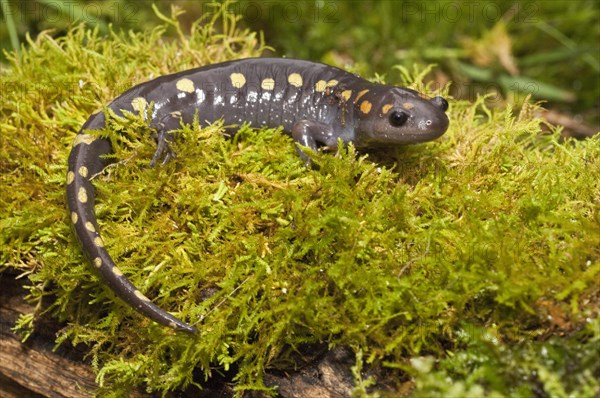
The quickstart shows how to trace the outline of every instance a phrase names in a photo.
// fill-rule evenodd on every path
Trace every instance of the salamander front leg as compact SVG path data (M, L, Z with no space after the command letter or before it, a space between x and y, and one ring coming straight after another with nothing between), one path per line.
M157 133L153 134L153 136L157 142L157 148L149 164L150 167L153 167L162 157L162 165L164 165L170 160L175 158L176 156L175 152L171 149L170 143L174 141L174 137L170 132L164 131L160 131Z
M318 122L307 120L300 120L295 123L292 129L292 137L297 144L296 149L299 156L304 160L307 167L310 167L312 163L310 159L302 150L301 146L309 148L314 151L318 151L318 144L323 144L334 147L337 142L335 139L333 129L328 125Z
M168 114L156 123L151 124L151 128L157 131L153 136L157 142L157 148L149 165L152 168L162 157L162 165L164 165L176 157L176 153L172 150L171 145L175 138L172 131L181 127L181 118L174 115Z

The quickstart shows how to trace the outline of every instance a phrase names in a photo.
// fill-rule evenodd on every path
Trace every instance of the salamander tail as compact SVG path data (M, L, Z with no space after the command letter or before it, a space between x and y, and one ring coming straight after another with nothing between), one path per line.
M191 333L197 333L198 329L182 321L163 310L153 303L143 294L127 279L116 265L104 247L98 226L94 209L95 193L91 178L102 170L108 163L102 156L111 153L112 149L109 141L83 132L87 129L95 129L102 128L104 124L104 116L101 112L90 117L76 138L69 158L67 178L67 202L73 226L84 253L99 273L106 284L115 294L142 314L162 325L168 326L176 330Z

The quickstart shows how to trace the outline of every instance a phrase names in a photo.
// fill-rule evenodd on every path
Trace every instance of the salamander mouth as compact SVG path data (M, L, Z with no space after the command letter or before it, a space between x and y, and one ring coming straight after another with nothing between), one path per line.
M426 119L419 121L418 126L419 130L423 130L423 133L417 133L415 138L418 139L420 137L426 140L432 140L437 138L443 135L447 131L449 124L449 118L445 114L435 119Z
M376 139L381 141L386 144L410 144L428 142L436 139L443 135L447 131L449 124L449 119L445 114L441 114L434 117L428 117L416 120L412 128L392 135L388 135L378 136Z

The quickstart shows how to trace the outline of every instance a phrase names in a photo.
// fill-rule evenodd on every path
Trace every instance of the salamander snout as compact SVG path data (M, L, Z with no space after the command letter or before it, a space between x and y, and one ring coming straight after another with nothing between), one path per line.
M431 101L433 104L437 106L444 111L445 111L448 109L449 105L447 101L442 97L441 96L437 96L433 98L432 97Z

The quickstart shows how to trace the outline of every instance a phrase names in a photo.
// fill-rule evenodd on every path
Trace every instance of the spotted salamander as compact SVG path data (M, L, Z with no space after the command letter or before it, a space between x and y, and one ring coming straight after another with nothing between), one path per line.
M291 59L252 58L210 65L160 77L133 87L107 105L116 115L123 116L124 112L143 113L157 140L157 149L150 163L166 162L174 156L168 144L173 140L173 131L193 122L195 115L202 125L222 119L225 126L237 126L247 122L254 127L280 127L296 141L299 155L308 163L303 147L315 150L322 146L336 148L339 138L345 144L352 142L358 148L386 145L412 144L432 140L442 135L450 124L445 113L448 107L447 101L441 97L429 98L411 89L372 83L346 71L323 64ZM142 314L159 323L180 331L196 333L197 328L180 320L157 306L131 283L117 267L104 246L99 230L94 210L95 192L91 180L107 166L109 161L105 155L113 153L109 140L85 132L106 128L106 112L97 112L89 118L76 136L69 158L66 190L71 222L84 253L106 284L115 294ZM232 135L236 131L230 127L227 132Z

